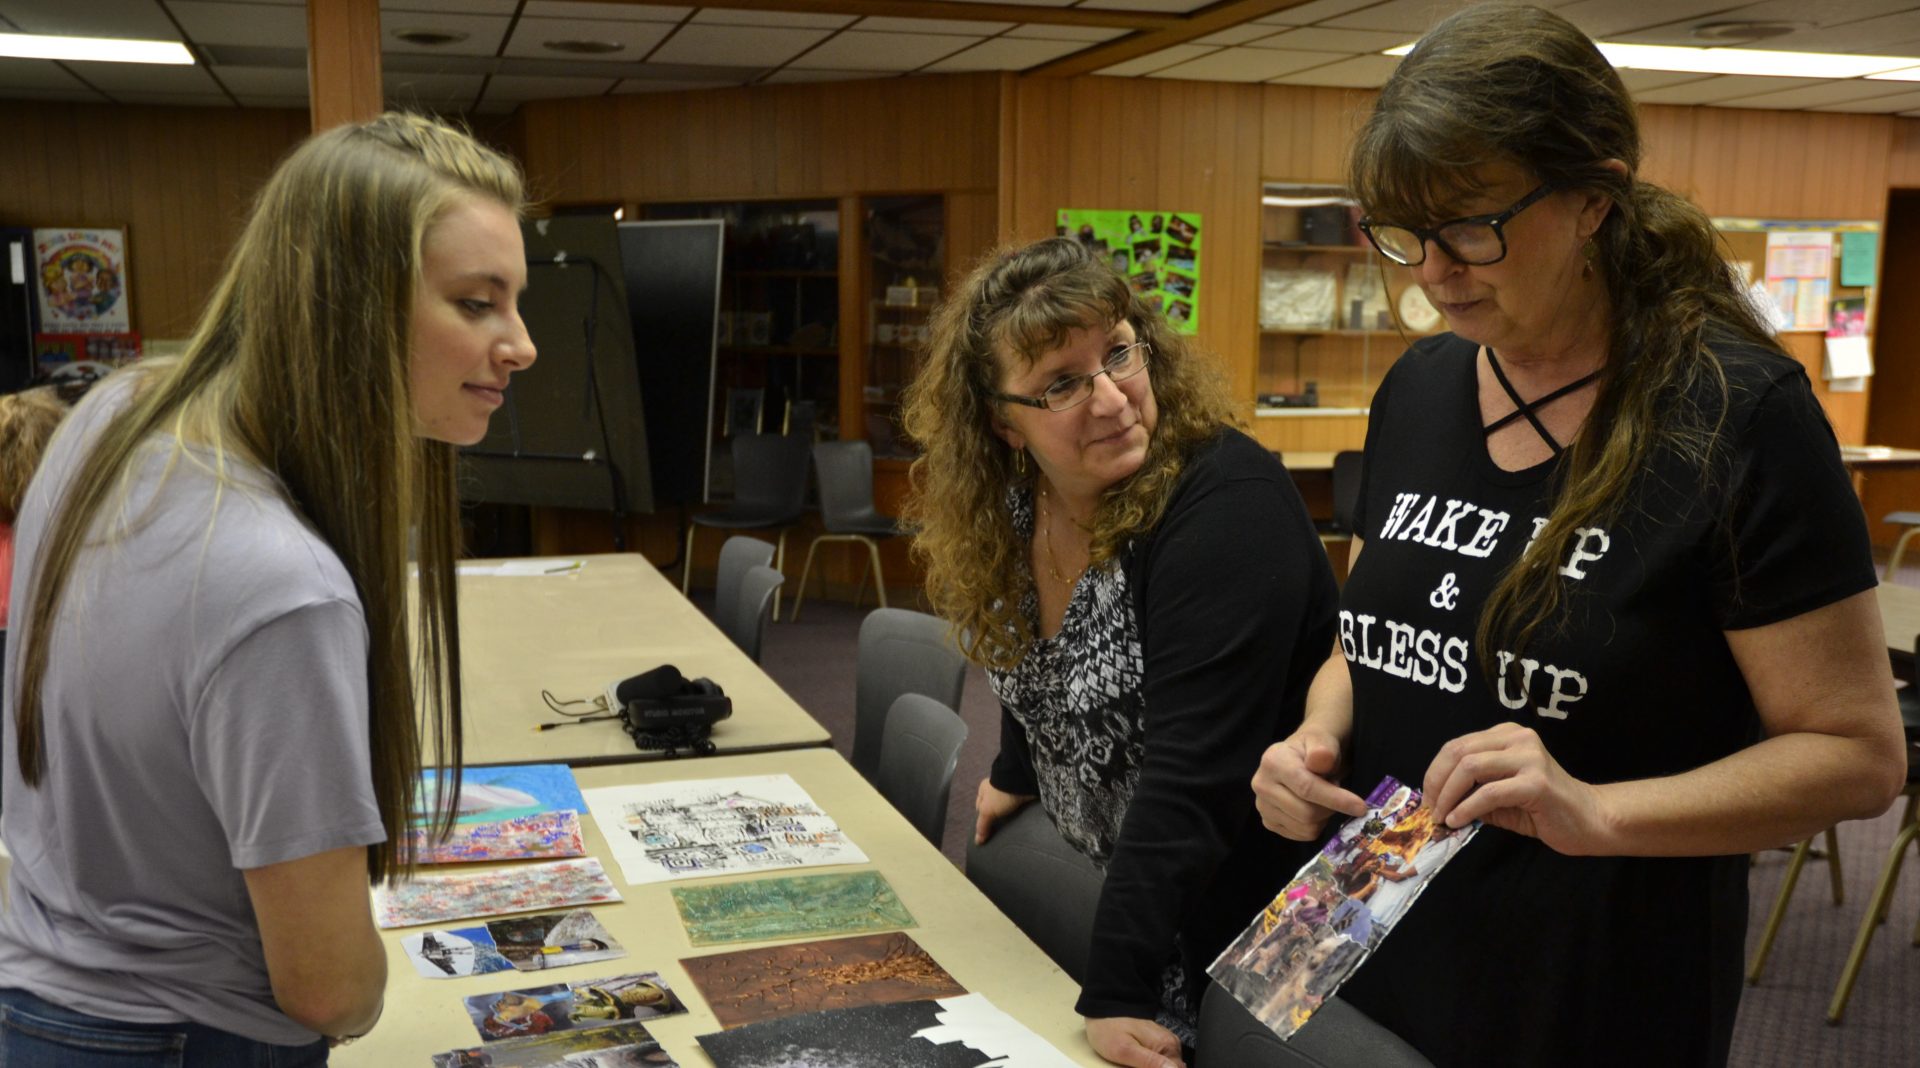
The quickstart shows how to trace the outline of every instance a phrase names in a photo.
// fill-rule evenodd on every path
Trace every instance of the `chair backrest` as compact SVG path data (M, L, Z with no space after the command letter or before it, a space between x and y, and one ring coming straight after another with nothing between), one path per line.
M968 843L965 871L968 879L1077 983L1085 983L1093 919L1105 876L1089 859L1062 838L1038 803L1032 803L997 826L984 845Z
M731 445L734 471L736 507L757 509L795 519L804 511L810 438L775 434L743 434L733 437Z
M727 606L733 605L737 599L741 581L752 567L770 567L775 553L775 546L769 542L743 535L736 535L728 538L723 544L719 556L716 579L714 609L715 621L725 619ZM728 636L744 649L743 636L728 631Z
M1356 450L1336 452L1331 473L1333 526L1340 533L1354 533L1355 512L1358 506L1364 453Z
M824 527L831 533L841 529L849 523L875 514L872 471L872 447L864 440L818 442L812 449L820 496L821 512Z
M937 849L943 845L950 791L961 748L968 735L968 727L956 712L930 697L911 693L901 695L890 707L883 730L878 769L873 784Z
M1196 1068L1433 1068L1429 1061L1405 1041L1338 997L1328 998L1290 1039L1283 1041L1216 982L1209 982L1199 1012Z
M883 730L889 709L901 694L916 693L928 696L951 709L959 709L966 675L966 660L947 636L947 623L933 616L911 610L884 608L870 612L861 625L858 642L856 690L856 714L851 763L870 782L878 769Z
M784 581L782 574L768 566L752 566L742 575L737 589L729 603L716 603L716 620L722 629L756 664L760 661L764 638L774 594Z

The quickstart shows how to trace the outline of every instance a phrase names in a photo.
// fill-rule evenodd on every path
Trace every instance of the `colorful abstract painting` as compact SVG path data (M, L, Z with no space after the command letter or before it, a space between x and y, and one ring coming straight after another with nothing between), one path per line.
M914 926L915 921L882 874L875 870L840 874L779 877L707 886L673 888L672 895L692 945L698 946L878 932Z
M433 1056L434 1068L642 1068L676 1068L676 1062L664 1052L644 1026L635 1020L602 1027L568 1030L494 1042L444 1052Z
M868 859L790 776L775 775L620 786L589 790L587 803L630 884L787 868L864 863Z
M967 992L906 933L891 933L760 948L686 959L681 962L723 1028L732 1028L762 1020L806 1012L950 996Z
M443 841L432 838L425 814L437 810L442 776L435 768L423 772L418 787L417 810L423 814L412 831L416 853L422 864L436 864L575 857L586 855L578 821L587 808L569 767L558 764L471 767L462 770L454 827Z
M463 874L420 876L413 880L382 885L374 889L375 917L380 928L392 928L622 900L596 858L586 858Z
M464 999L467 1014L483 1041L491 1042L569 1030L601 1027L618 1021L650 1018L686 1012L686 1007L658 974L649 972L470 996Z

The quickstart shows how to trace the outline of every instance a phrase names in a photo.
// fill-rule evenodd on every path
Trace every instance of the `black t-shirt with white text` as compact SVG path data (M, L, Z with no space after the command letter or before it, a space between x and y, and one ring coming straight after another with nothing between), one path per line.
M1373 402L1356 528L1365 545L1343 594L1338 636L1354 689L1354 721L1347 784L1362 794L1386 774L1417 785L1443 743L1508 720L1532 727L1567 773L1593 784L1677 774L1712 762L1759 740L1758 713L1722 631L1774 624L1876 585L1864 518L1804 369L1789 357L1746 345L1718 348L1730 389L1720 452L1707 471L1662 450L1643 467L1618 518L1580 529L1560 567L1567 595L1559 625L1543 625L1521 653L1497 652L1498 677L1484 675L1474 643L1479 611L1498 578L1536 534L1550 509L1559 459L1516 472L1501 471L1488 456L1479 410L1475 344L1447 334L1420 341L1388 373ZM1563 857L1532 839L1487 827L1450 865L1341 994L1440 1065L1724 1064L1737 1005L1747 911L1745 858Z

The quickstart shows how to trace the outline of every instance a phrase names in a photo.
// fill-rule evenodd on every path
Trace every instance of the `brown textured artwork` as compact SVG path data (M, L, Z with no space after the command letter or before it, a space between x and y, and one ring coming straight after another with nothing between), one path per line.
M724 1029L798 1013L955 996L967 992L908 935L899 932L784 945L686 959L681 962Z

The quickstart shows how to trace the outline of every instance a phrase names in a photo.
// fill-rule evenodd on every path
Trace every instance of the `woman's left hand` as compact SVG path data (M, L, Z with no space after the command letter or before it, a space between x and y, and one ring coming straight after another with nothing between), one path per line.
M1094 1051L1107 1061L1130 1068L1185 1068L1179 1040L1173 1033L1152 1020L1123 1017L1096 1018L1088 1017L1085 1022L1087 1038Z
M1426 772L1422 793L1438 819L1459 828L1473 820L1538 839L1557 852L1568 855L1595 855L1619 852L1609 841L1609 827L1598 788L1570 776L1555 760L1534 730L1509 721L1488 729L1456 738L1444 745Z

